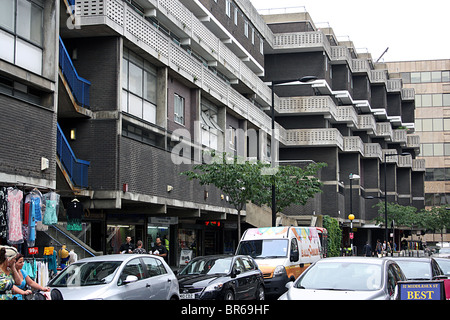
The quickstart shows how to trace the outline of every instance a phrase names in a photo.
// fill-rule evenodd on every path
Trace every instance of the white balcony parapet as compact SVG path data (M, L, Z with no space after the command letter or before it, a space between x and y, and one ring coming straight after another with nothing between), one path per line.
M387 92L401 92L402 86L402 79L389 79L387 82Z
M420 136L418 135L407 135L407 147L410 148L419 149L420 147Z
M399 143L402 147L406 146L407 138L407 130L403 129L396 129L394 130L393 131L393 142Z
M325 118L332 118L334 121L337 117L337 110L335 104L330 96L308 96L304 97L300 96L301 97L280 97L278 110L280 114L287 114L310 115L316 115L321 114L325 116Z
M329 129L291 129L286 130L286 145L291 146L306 146L315 147L334 146L339 148L343 151L343 137L339 131L334 128Z
M380 144L378 143L364 143L364 157L367 158L378 158L380 161L382 158L382 149Z
M349 127L356 127L358 124L358 115L353 106L338 106L337 109L337 122L343 123L347 123L348 128Z
M413 159L412 162L412 171L425 171L426 167L426 160L424 159Z
M273 48L277 50L286 49L301 49L322 48L326 52L329 57L331 57L331 46L326 36L323 32L319 30L319 31L298 32L284 33L274 33L274 37Z
M401 94L402 100L415 100L415 89L413 88L402 88L401 90Z
M398 154L397 150L395 149L383 149L382 152L382 160L383 164L386 158L386 163L398 163L399 159L400 156L387 156L385 159L385 155L394 154Z
M370 70L372 83L385 83L388 81L388 77L387 70L381 69L377 69L373 70Z
M358 124L357 129L359 130L363 130L367 131L369 135L376 135L377 129L377 127L375 119L373 115L371 114L368 114L364 115L358 115Z
M412 156L410 155L406 155L402 156L398 156L398 167L409 168L413 167L412 166Z
M376 122L377 130L377 134L375 134L379 137L384 137L386 141L392 141L393 135L392 126L390 122L378 122L377 124Z
M362 155L364 155L365 148L364 144L362 140L359 136L345 136L347 137L343 137L344 141L344 151L347 152L358 152Z
M347 46L332 46L331 49L331 60L334 61L343 61L347 62L351 67L352 64L352 58Z

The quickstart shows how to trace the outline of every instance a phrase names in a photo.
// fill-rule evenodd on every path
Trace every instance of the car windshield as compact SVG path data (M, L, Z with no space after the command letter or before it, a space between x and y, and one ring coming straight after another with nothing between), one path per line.
M210 258L206 257L201 259L195 259L189 262L183 270L178 274L182 275L203 274L228 274L231 270L232 257L216 258Z
M244 241L240 242L237 254L245 255L249 255L256 259L275 258L285 258L287 255L288 243L288 239L265 239L263 240L254 240Z
M419 261L415 261L403 260L395 260L400 267L408 280L418 280L425 279L427 280L432 278L431 269L431 265L429 260Z
M49 285L53 287L68 287L89 286L105 284L111 282L117 270L122 263L121 261L97 261L95 262L75 263L70 265L59 274Z
M382 286L382 269L381 265L357 263L351 262L329 262L325 263L318 263L312 266L305 272L303 274L296 283L294 287L301 289L332 290L368 291L379 290Z

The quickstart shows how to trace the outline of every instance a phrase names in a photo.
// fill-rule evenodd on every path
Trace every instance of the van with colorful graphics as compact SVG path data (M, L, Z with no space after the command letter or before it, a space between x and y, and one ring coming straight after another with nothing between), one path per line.
M286 291L285 286L287 282L295 280L309 265L321 258L321 245L317 229L313 227L269 227L265 228L251 228L246 230L242 236L238 246L236 254L250 255L254 258L263 274L266 295L280 295Z

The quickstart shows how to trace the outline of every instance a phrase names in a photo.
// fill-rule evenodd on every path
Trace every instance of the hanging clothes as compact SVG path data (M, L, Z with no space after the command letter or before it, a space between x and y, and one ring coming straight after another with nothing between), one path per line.
M8 208L7 212L8 230L7 241L9 245L16 244L20 244L24 242L23 238L22 227L22 212L21 214L22 208L23 192L18 189L8 188L7 198Z
M79 202L78 199L74 199L68 204L67 211L67 230L70 231L82 231L81 218L82 220L83 211L83 207L82 203Z
M8 207L7 198L7 188L5 187L0 187L0 238L6 238L7 236L7 211Z
M50 225L57 224L58 220L58 216L59 206L60 195L54 192L49 192L43 196L44 199L46 204L45 207L45 211L43 219L43 224L48 225Z

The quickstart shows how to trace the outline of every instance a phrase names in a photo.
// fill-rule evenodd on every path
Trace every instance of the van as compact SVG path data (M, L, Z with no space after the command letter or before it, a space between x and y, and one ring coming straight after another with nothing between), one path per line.
M237 249L236 254L249 255L254 258L263 274L266 295L280 295L286 291L285 285L290 281L294 281L311 264L321 258L321 245L317 229L313 227L286 227L249 228L245 231L242 236Z

